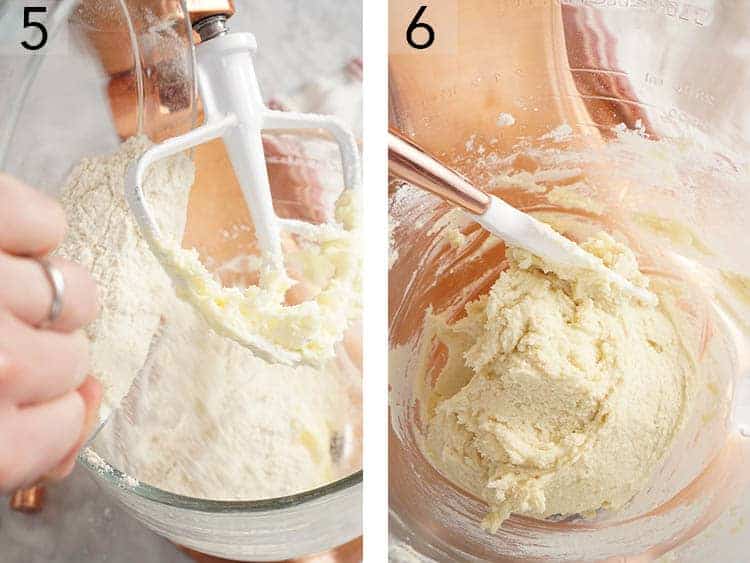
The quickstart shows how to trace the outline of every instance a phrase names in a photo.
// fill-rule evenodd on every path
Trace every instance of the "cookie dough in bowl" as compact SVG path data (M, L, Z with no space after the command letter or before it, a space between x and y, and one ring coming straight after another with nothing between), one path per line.
M518 146L517 152L501 159L477 151L458 168L507 201L538 218L601 259L608 266L658 297L656 306L633 301L591 273L567 270L503 243L448 206L408 185L393 186L390 201L393 265L390 271L391 529L417 552L435 559L533 561L596 561L631 554L662 553L702 530L723 509L744 478L737 469L747 458L732 421L732 399L740 363L742 324L737 314L744 307L716 268L705 263L734 260L723 248L725 234L704 226L719 209L712 203L695 212L701 189L679 191L673 184L709 164L687 142L655 142L636 132L619 131L601 151ZM628 163L652 163L650 177ZM739 182L741 177L726 169L725 182ZM736 226L729 220L720 229L730 231Z
M427 450L436 467L453 482L487 502L490 511L483 524L494 532L512 512L542 518L558 515L592 514L601 509L618 510L642 488L667 452L683 419L693 367L670 316L661 307L642 304L605 285L599 285L584 272L561 272L518 249L509 249L509 264L488 293L466 305L466 316L452 324L439 316L432 318L438 340L446 344L450 358L439 375L432 399L435 407L428 415ZM581 245L637 285L647 285L631 250L602 233Z

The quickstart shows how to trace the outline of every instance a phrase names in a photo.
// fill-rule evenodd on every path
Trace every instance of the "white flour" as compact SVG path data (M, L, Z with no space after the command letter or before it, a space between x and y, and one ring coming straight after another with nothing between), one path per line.
M509 113L500 113L496 120L496 125L499 127L506 127L513 126L516 122L516 121L513 115Z
M353 385L346 371L333 362L324 370L268 364L256 358L245 348L212 332L191 306L173 296L160 336L155 341L148 359L131 392L97 439L96 450L101 456L145 482L178 493L196 497L228 500L269 498L308 490L352 471L332 448L344 438L350 427L348 388Z
M100 316L86 329L91 345L91 370L101 380L104 390L101 418L105 419L126 394L137 372L145 362L151 340L159 325L164 299L173 293L171 282L141 236L124 197L123 179L128 165L150 145L146 138L133 138L124 143L119 152L111 156L83 160L71 174L61 196L69 226L65 241L59 249L58 254L83 265L97 281L100 305ZM165 235L178 240L184 231L189 190L194 178L194 169L190 160L180 155L151 168L144 186L146 197L152 202L156 219Z
M89 267L101 290L101 316L88 330L92 348L92 371L106 388L102 415L115 411L93 446L98 455L139 480L176 493L203 498L248 500L288 495L321 485L359 469L359 448L353 445L359 432L359 376L342 351L321 369L267 364L241 346L213 332L193 308L176 297L169 280L138 231L123 196L123 179L127 164L150 145L146 139L130 139L116 155L86 160L72 175L62 198L71 228L60 253ZM184 227L188 195L193 179L193 165L185 156L179 156L152 166L144 188L162 229L178 242Z

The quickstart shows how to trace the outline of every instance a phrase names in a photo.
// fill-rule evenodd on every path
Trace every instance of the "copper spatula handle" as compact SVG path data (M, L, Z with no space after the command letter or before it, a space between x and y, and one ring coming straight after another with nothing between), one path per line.
M490 204L490 198L487 194L473 186L464 176L450 169L425 152L422 148L404 137L400 132L392 128L389 130L388 143L389 173L394 176L408 183L425 190L476 215L480 215L486 211Z

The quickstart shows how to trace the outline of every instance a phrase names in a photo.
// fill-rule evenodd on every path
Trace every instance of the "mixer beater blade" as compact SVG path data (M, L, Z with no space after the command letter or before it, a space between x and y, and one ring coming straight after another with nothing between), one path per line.
M281 230L304 235L313 226L300 220L279 218L274 210L262 140L262 130L324 130L330 134L340 149L345 190L359 190L361 182L360 164L357 143L353 134L342 122L332 116L277 111L267 108L263 100L255 73L252 56L257 49L256 39L249 33L229 33L226 24L227 14L214 14L194 23L192 28L200 34L202 42L196 46L197 82L205 116L204 124L185 134L171 138L150 148L129 169L125 184L125 197L143 234L178 288L186 283L188 273L180 270L180 266L165 259L165 243L144 195L143 186L146 170L157 161L218 138L223 140L253 222L263 264L261 272L285 275L281 239ZM301 351L285 349L259 334L249 335L230 329L221 332L269 360L292 364L306 360ZM215 327L223 321L213 317L209 322Z

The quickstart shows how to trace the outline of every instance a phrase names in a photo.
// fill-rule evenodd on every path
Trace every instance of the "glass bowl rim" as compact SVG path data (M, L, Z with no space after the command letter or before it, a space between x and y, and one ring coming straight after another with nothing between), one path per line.
M198 498L170 492L144 482L138 481L136 485L131 481L132 477L115 467L87 446L78 457L78 462L99 478L121 490L128 491L146 500L174 508L210 513L249 513L268 512L292 508L354 488L363 482L363 470L361 469L337 480L312 489L290 495L256 500L221 500ZM102 460L94 464L93 459Z

